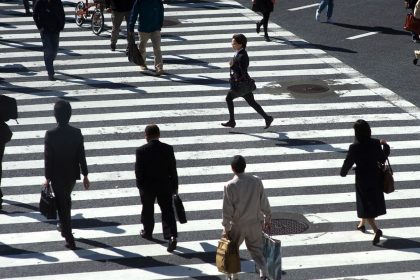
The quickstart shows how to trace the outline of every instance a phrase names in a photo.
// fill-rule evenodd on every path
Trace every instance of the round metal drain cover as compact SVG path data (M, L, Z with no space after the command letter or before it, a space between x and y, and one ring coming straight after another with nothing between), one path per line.
M292 219L272 219L272 222L271 229L265 233L272 235L280 235L297 234L301 233L307 230L309 227L306 223Z
M325 86L317 84L294 84L296 85L291 85L287 87L288 90L293 93L310 94L315 93L321 93L328 92L329 90L329 88Z
M167 27L170 26L174 26L180 24L180 21L176 19L164 19L163 24L163 26Z

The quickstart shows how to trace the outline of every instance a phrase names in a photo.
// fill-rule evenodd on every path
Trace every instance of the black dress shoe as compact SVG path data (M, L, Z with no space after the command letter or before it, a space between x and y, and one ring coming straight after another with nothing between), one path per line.
M272 118L274 117L269 116L265 119L266 127L265 125L264 129L268 129L271 125L274 119Z
M153 239L152 236L152 234L148 233L144 230L141 230L140 232L140 236L145 239Z
M167 251L169 252L173 252L176 248L177 244L177 242L176 238L171 238L168 243Z
M268 35L267 33L265 36L264 34L264 38L266 42L270 42L271 40L269 36Z
M418 59L416 58L414 59L413 60L413 64L416 65L417 65Z
M234 121L229 121L225 123L221 123L221 125L225 127L229 127L234 128L236 126L236 122Z
M363 224L362 226L358 227L360 226L357 226L357 230L362 231L360 232L364 233L366 232L366 228Z
M256 23L256 33L259 34L260 32L261 25L258 21L258 23Z
M375 245L379 243L380 239L380 238L383 234L383 232L379 229L378 229L375 234L373 241L372 240L373 245Z
M74 241L70 242L66 242L65 247L71 250L76 250L76 246Z

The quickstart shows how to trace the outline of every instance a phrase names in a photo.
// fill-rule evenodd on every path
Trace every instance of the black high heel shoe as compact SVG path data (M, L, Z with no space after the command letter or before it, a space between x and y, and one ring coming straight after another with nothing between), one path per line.
M373 245L377 245L379 243L380 239L380 238L383 234L383 232L379 229L378 229L375 234L373 241L372 240Z
M357 230L362 231L360 232L364 233L366 232L366 228L363 224L362 226L358 227L360 226L357 226Z

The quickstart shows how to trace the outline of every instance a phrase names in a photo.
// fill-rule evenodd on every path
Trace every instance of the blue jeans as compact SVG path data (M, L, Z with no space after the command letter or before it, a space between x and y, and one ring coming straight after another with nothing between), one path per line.
M54 75L54 71L53 62L55 59L58 51L59 45L59 32L47 32L43 31L40 33L43 46L45 66L49 76L53 76Z
M327 11L327 18L331 18L333 13L333 9L334 5L333 0L322 0L320 3L318 10L319 14L320 13L324 10L326 6L328 6Z

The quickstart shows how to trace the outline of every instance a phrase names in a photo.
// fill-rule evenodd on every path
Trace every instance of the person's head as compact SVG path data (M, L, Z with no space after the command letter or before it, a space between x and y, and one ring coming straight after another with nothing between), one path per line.
M354 123L353 127L355 131L355 137L358 142L363 142L371 138L371 129L369 125L365 120L359 119Z
M231 166L232 170L235 174L239 174L244 172L246 167L246 162L244 157L240 155L235 155L237 156L234 156L231 162Z
M232 38L232 48L237 51L243 48L244 49L246 49L247 42L247 38L242 34L234 34Z
M71 116L72 111L70 103L64 100L59 100L61 101L57 101L54 106L54 115L58 124L63 125L68 124Z
M149 124L151 125L147 125L145 129L145 136L147 141L158 139L159 139L160 135L160 131L159 127L155 124Z

